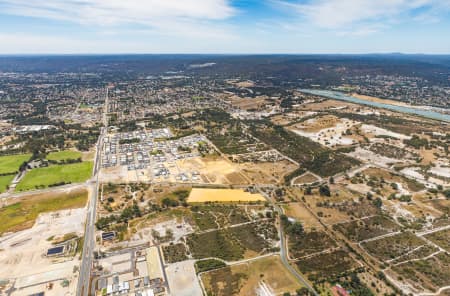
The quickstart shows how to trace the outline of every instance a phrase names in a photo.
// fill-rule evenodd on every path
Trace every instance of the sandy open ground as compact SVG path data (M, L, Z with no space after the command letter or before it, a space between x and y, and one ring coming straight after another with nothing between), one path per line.
M301 222L305 229L309 230L314 229L318 230L323 229L323 227L317 219L300 203L291 203L283 207L287 216L295 219L300 222Z
M328 99L329 100L323 100L320 102L313 102L301 105L302 110L311 111L321 111L329 109L344 108L360 108L360 106L356 104L336 100L332 100Z
M238 165L230 162L220 157L193 157L191 158L181 159L173 161L168 161L160 163L153 163L152 168L141 169L137 170L128 170L126 166L119 166L101 169L99 177L101 182L105 183L112 182L121 183L144 182L161 182L194 183L203 184L207 183L216 184L249 184L249 182L242 174ZM156 165L161 165L169 171L169 175L160 176L156 176L151 172ZM190 178L183 181L176 177L182 174Z
M203 295L202 290L196 276L196 272L194 266L195 260L186 261L170 264L166 269L166 271L170 289L172 295L183 296L199 296Z
M180 171L196 172L200 173L201 179L198 183L226 184L248 184L248 182L242 174L241 174L238 166L227 161L222 158L205 158L198 157L194 158L175 161Z
M407 103L399 101L394 100L384 99L376 97L364 95L353 93L351 96L362 100L379 103L388 104L398 106L410 107L414 108L423 109L423 107L411 105Z
M248 202L265 201L264 197L259 194L253 194L245 191L241 189L213 189L193 188L189 196L187 201L191 203L202 202Z
M280 295L288 291L293 293L298 289L302 287L288 270L285 269L278 255L268 257L241 264L234 265L230 267L232 276L239 274L244 275L237 284L236 280L226 278L230 280L229 284L236 285L239 287L234 295L244 296L267 295ZM213 284L217 285L220 290L217 295L224 296L229 294L224 294L224 289L225 281L222 281L227 273L225 272L227 268L224 268L205 273L201 277L205 287L209 291L213 290ZM212 282L216 279L221 279L221 281ZM266 290L266 294L261 292Z
M236 96L232 96L228 98L228 101L230 101L232 105L244 110L255 109L263 108L268 102L267 99L269 99L265 96L259 96L254 98L250 98L246 97L247 98L243 98Z
M18 290L11 295L28 295L34 293L45 291L46 295L74 295L76 286L77 275L74 271L74 267L79 265L78 257L62 258L49 258L45 256L48 249L53 246L49 238L61 236L70 233L75 233L80 236L83 235L86 212L86 208L81 208L41 214L32 228L4 236L0 238L0 279L9 279L15 282L15 286ZM62 289L60 283L62 279L67 279L70 283L69 287ZM45 290L45 284L49 282L54 282L54 288L51 290Z
M278 183L283 181L283 177L296 169L297 167L296 165L286 160L274 162L247 162L239 164L239 166L244 174L255 184L261 184Z
M310 184L319 181L319 179L311 173L307 172L302 175L297 177L294 179L293 180L293 184L299 185L304 184Z
M386 136L391 137L402 140L406 139L410 139L411 137L406 135L390 131L373 125L363 124L362 123L361 130L361 131L365 133L369 138L370 134L372 136Z
M350 145L357 142L349 136L342 136L346 131L359 123L359 122L343 118L341 119L330 115L321 117L313 118L302 123L292 126L291 130L301 136L309 138L314 141L326 146L331 147L343 145Z
M364 162L373 163L381 167L383 167L387 168L394 164L403 162L403 160L396 159L383 156L377 154L369 150L362 148L358 147L354 151L347 154L348 155Z

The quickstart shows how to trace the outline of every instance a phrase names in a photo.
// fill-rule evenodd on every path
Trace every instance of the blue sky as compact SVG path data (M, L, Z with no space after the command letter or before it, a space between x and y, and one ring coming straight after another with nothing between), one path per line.
M450 0L214 0L0 0L0 54L83 53L378 53L393 52L450 54Z

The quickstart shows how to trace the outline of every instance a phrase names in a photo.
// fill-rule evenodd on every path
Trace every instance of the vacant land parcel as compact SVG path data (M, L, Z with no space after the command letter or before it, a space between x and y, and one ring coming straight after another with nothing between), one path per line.
M433 292L437 291L440 287L444 287L450 285L450 255L445 253L440 253L435 256L425 259L407 262L393 267L393 271L405 279L403 280L419 291L428 290ZM438 295L445 295L445 290L444 292Z
M356 165L361 163L355 159L330 149L315 142L306 137L298 135L279 126L270 126L262 125L252 127L251 131L253 135L265 143L294 160L307 169L321 176L330 176L347 170Z
M85 206L87 198L87 191L78 189L67 193L45 193L32 195L21 198L18 202L2 208L0 208L0 221L3 221L0 225L0 235L6 232L13 231L17 231L31 227L40 213L48 212L65 209L80 208Z
M261 295L269 295L263 293L268 290L274 293L270 295L279 295L288 291L293 293L302 287L291 274L286 270L278 256L271 256L271 257L255 260L250 262L219 269L203 274L202 279L206 291L208 295L215 295L219 296L232 295L246 296Z
M193 188L188 198L188 202L191 203L216 202L261 202L265 200L260 194L254 194L245 191L241 189L213 189Z
M357 263L349 256L346 251L338 250L330 253L325 253L297 261L296 264L299 269L302 273L306 274L309 280L314 281L319 281L325 279L334 279L354 268L358 267Z
M41 168L34 169L27 173L17 186L16 191L22 191L34 189L45 188L51 186L73 183L84 182L90 177L92 171L93 163L91 162L83 162L64 165L57 165Z

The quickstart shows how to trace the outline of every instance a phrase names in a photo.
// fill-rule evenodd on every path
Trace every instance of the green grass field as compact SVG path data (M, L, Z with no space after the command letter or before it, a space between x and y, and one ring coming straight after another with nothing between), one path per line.
M16 191L24 191L34 189L46 188L48 186L64 182L67 183L76 183L83 182L90 178L93 166L93 162L83 162L79 163L62 165L54 165L47 167L39 168L29 171L16 187Z
M15 175L7 175L5 176L0 176L0 193L1 193L5 192L7 187L11 182L14 179Z
M19 154L21 155L16 155L0 156L0 174L6 174L13 173L19 170L20 167L23 162L27 161L31 158L31 154Z
M80 152L68 150L63 150L65 151L52 152L47 155L46 159L54 161L74 160L82 157L82 153Z
M0 235L6 232L13 231L17 231L32 227L37 217L41 213L73 208L80 208L85 206L87 199L87 190L79 190L68 194L44 195L43 193L42 195L25 198L20 202L1 208L0 209L0 229Z

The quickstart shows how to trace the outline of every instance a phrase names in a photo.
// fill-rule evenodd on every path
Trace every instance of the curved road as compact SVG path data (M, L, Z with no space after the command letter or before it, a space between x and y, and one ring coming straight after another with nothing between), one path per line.
M289 261L287 255L287 248L285 239L285 235L281 223L280 224L279 229L281 245L280 248L280 256L283 264L291 273L300 282L312 293L316 296L320 296L319 295L305 278L292 267L289 263ZM270 201L280 216L284 213L281 207L272 202L272 200L268 197L266 193L258 187L256 187L259 192L269 201Z

